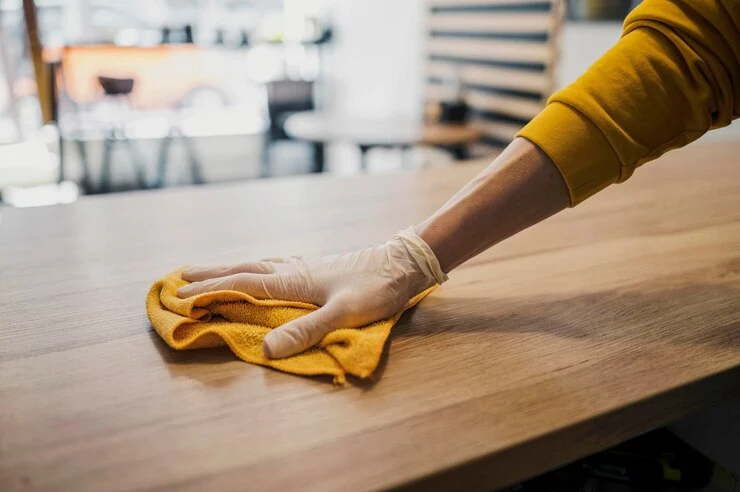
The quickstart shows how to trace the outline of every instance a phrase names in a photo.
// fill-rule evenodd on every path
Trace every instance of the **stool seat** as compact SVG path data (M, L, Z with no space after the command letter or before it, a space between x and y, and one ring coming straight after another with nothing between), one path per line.
M134 85L134 79L129 78L123 79L100 76L99 75L98 80L106 95L111 96L115 96L128 95L132 93Z

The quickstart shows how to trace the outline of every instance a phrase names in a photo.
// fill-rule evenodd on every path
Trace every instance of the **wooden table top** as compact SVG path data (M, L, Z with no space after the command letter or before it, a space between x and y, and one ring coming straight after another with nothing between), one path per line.
M441 145L459 145L479 141L481 133L471 125L434 123L424 123L420 121L383 118L376 119L368 118L357 118L347 115L328 113L317 111L298 112L286 119L284 126L286 133L295 138L316 142L347 142L360 145L409 145L418 144Z
M182 264L229 262L300 252L310 254L355 248L387 238L398 229L425 217L481 168L472 164L428 172L354 177L311 176L228 185L89 197L67 206L0 211L0 490L363 490L402 486L491 490L599 450L735 395L740 377L740 144L694 145L641 169L628 181L505 242L453 272L451 280L398 323L375 381L336 388L328 380L298 377L240 362L226 349L175 353L161 342L147 322L143 299L152 280Z

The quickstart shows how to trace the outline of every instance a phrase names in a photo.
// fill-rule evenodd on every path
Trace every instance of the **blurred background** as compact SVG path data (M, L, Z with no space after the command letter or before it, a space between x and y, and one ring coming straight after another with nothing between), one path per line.
M0 197L5 205L26 206L70 202L80 195L263 178L311 172L394 172L421 167L455 165L456 161L494 156L543 105L549 93L573 80L618 39L623 18L638 3L630 0L585 0L528 2L468 2L455 7L430 0L41 0L0 0Z

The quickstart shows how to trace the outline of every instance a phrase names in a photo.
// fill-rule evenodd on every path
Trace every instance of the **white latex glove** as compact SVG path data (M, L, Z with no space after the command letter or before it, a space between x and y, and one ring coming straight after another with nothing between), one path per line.
M263 351L268 358L282 358L298 353L316 344L329 332L339 328L359 327L395 315L412 297L435 284L443 282L447 279L430 247L411 228L398 234L391 240L382 245L367 248L351 253L306 259L298 257L282 260L271 260L227 266L185 268L181 278L192 283L179 289L178 297L188 297L206 292L222 290L237 290L261 299L276 299L306 302L321 306L318 310L274 329L264 338Z

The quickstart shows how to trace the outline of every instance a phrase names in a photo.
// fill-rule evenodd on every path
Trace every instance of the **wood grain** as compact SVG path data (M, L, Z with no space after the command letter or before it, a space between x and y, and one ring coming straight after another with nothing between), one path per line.
M242 363L225 350L173 352L150 329L144 311L144 296L153 279L181 264L228 262L295 253L314 254L350 249L385 239L398 229L426 217L481 168L477 164L420 173L357 177L303 177L230 185L90 197L68 206L0 211L0 490L365 490L395 487L491 490L591 453L735 395L740 381L740 169L736 162L740 144L713 144L677 151L637 172L634 178L501 244L453 272L451 281L406 316L395 329L376 380L339 389L326 380L301 378Z
M504 62L525 63L541 63L545 64L550 62L551 52L548 48L547 44L539 42L513 41L487 40L450 39L442 38L432 38L427 41L427 50L430 55L445 56L462 58L466 57L484 60L492 60Z

